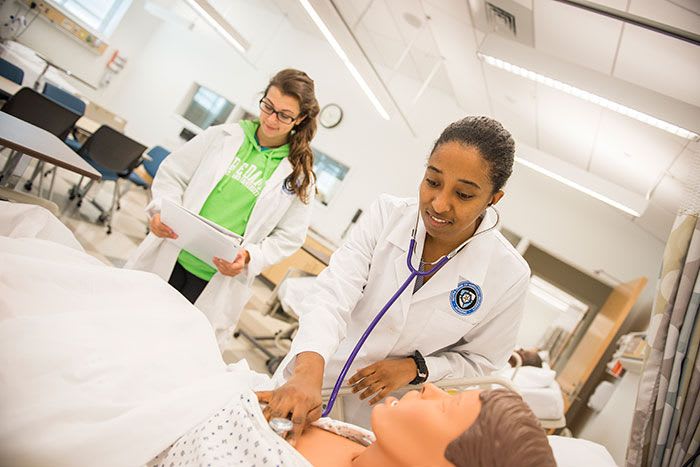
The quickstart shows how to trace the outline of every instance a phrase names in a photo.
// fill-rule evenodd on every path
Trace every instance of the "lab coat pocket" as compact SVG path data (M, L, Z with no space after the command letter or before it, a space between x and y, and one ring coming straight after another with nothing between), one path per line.
M481 317L475 314L467 315L461 315L455 312L451 309L437 308L433 312L431 317L426 326L424 336L432 342L439 345L435 350L437 350L453 344L466 335L480 323Z

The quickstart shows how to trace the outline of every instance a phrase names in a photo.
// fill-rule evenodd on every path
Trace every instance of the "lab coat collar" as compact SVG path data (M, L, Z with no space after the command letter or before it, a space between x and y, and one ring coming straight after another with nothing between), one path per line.
M287 157L280 161L278 166L267 181L260 195L260 198L265 197L276 189L283 189L282 185L287 177L291 174L293 169Z
M460 282L469 281L483 288L483 284L490 264L491 255L496 238L494 230L475 236L494 226L497 217L493 209L487 209L472 241L465 246L463 250L452 259L412 296L414 302L425 300L450 291L456 288Z
M407 208L405 213L395 225L387 237L389 242L404 251L408 251L412 230L416 224L416 219L418 215L418 202L414 200L411 205ZM422 251L425 235L425 227L421 219L418 219L416 238L416 257Z

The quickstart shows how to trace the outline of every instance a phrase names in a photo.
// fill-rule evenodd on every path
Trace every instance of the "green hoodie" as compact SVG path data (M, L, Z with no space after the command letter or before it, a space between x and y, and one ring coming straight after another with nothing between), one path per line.
M200 215L237 234L244 235L249 218L257 200L267 181L283 159L289 155L289 144L274 148L265 148L260 146L256 134L260 124L258 121L244 121L239 122L246 137L234 157L227 171L203 204ZM209 281L217 270L183 249L178 257L178 262L188 271L199 278Z

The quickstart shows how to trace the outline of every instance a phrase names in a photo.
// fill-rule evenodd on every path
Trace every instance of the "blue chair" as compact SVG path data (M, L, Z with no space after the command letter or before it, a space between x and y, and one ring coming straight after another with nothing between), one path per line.
M159 167L163 161L171 152L161 146L155 146L147 152L147 153L151 160L145 158L142 164L148 174L152 178L154 178ZM129 175L128 179L136 185L146 189L150 188L150 183L145 180L133 171Z
M46 81L42 94L58 104L63 106L82 116L84 115L86 108L86 103L76 96ZM25 191L31 191L34 182L37 176L42 173L46 177L50 172L55 174L56 168L54 167L44 173L43 172L45 166L44 162L38 162L30 178L25 182L24 187ZM75 139L70 137L70 130L63 138L65 143L72 149L77 152L80 147L80 142ZM49 189L49 199L53 190ZM40 180L40 192L41 190L41 179Z
M20 68L8 61L4 59L0 58L0 76L1 76L17 84L22 85L24 75L24 71ZM10 95L4 91L0 91L0 99L5 100L9 99Z
M24 74L24 72L21 68L2 58L0 58L0 75L16 83L17 84L22 85Z
M58 103L68 108L81 115L84 115L86 108L86 103L76 96L50 83L46 82L43 90L43 94Z

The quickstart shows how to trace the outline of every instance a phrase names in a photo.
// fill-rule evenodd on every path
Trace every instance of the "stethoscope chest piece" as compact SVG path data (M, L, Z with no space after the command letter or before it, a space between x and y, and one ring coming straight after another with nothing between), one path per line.
M278 435L282 436L285 432L286 433L292 430L293 426L292 421L286 418L273 418L269 421L269 425Z

